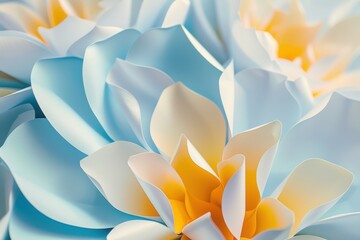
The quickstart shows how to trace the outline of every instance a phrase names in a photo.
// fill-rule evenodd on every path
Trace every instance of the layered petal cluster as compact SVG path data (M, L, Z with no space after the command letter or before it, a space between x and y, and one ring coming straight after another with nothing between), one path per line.
M291 79L306 77L315 96L341 88L350 87L359 87L357 64L359 56L359 35L357 26L359 21L359 4L355 1L321 1L314 3L305 0L269 1L248 0L242 1L230 0L221 3L212 0L210 4L196 0L192 6L194 14L188 19L187 24L190 30L208 50L222 62L226 62L230 58L234 59L237 71L252 67L258 67L287 75ZM198 20L198 24L193 24L194 19ZM206 5L207 12L204 11Z
M127 160L118 155L124 147L135 150L133 145L125 142L116 142L94 153L81 161L81 166L108 200L118 209L125 212L150 218L159 215L169 230L155 222L149 223L139 220L127 222L119 225L108 235L108 239L125 239L129 237L140 237L142 233L138 232L132 233L132 229L156 225L157 232L153 239L175 239L177 234L181 234L183 239L287 239L313 223L338 201L351 185L353 177L349 171L337 165L318 159L313 159L301 162L271 196L264 196L264 190L277 147L281 131L280 122L274 122L240 133L226 141L226 126L220 110L210 101L190 91L182 85L176 84L164 90L157 104L151 120L151 134L162 155L146 152L142 149L137 149L138 154L131 156L126 167ZM127 168L131 168L133 175L129 174ZM120 176L114 178L117 171ZM120 193L127 197L119 197Z
M340 15L335 1L324 10L324 15L312 11L309 1L282 1L228 0L224 1L174 0L52 0L40 1L24 0L0 2L0 44L0 108L0 238L39 240L82 239L272 239L316 240L321 239L359 239L360 233L356 227L360 224L360 169L358 161L360 154L360 130L359 125L360 91L356 89L357 73L347 71L357 53L357 32L348 29L357 22L355 3L347 2ZM353 89L332 91L346 85ZM350 32L356 36L351 40L345 38Z

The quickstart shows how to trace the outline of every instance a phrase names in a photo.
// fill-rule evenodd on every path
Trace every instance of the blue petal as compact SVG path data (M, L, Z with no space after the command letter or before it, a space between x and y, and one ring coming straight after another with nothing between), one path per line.
M36 119L25 123L16 128L9 136L0 150L0 156L8 166L16 181L20 189L29 202L42 213L51 218L60 222L75 226L89 228L109 228L118 224L123 221L134 218L115 209L108 203L80 168L79 161L86 156L67 143L51 126L49 122L45 119Z
M347 214L343 215L335 216L331 218L323 220L304 229L300 231L299 235L312 235L324 238L329 240L334 239L350 239L348 240L355 239L360 239L360 233L359 229L360 223L360 214L358 211L357 213Z
M13 239L40 240L45 240L82 239L96 240L105 239L109 231L110 230L104 229L99 230L80 228L63 224L55 221L49 218L37 211L21 194L18 198L15 204L12 214L9 227L10 237Z
M13 179L10 172L1 159L0 160L0 239L8 239L7 234L8 236L8 223L10 216L13 203L12 188L13 190Z
M297 165L302 161L309 158L321 158L342 166L351 171L355 176L353 184L350 189L344 196L327 214L329 216L336 214L356 211L360 211L360 206L358 202L360 198L360 150L359 146L360 140L360 127L359 123L360 119L360 91L351 90L347 91L343 90L342 92L334 92L332 96L314 109L292 128L279 145L278 155L274 162L271 176L269 180L269 185L275 186Z
M301 116L301 111L296 101L286 87L287 78L283 75L256 68L240 71L235 77L234 128L234 134L236 134L243 131L266 123L271 121L278 120L282 123L284 134Z
M89 154L108 144L111 140L107 135L90 108L85 93L82 78L82 60L75 58L56 58L54 59L48 59L39 61L34 67L32 74L32 82L34 94L40 106L48 120L59 133L71 144L82 152Z
M194 39L186 29L179 25L174 27L163 29L157 29L151 30L145 33L134 43L127 56L127 60L137 64L157 68L167 74L176 82L181 82L191 89L208 98L217 104L221 109L222 107L219 90L219 79L223 69L209 53Z
M138 142L134 133L126 120L119 121L115 121L116 117L113 117L113 112L117 105L115 100L110 98L109 89L106 84L107 75L111 70L114 63L117 58L124 59L127 53L129 48L138 37L140 33L134 30L125 30L103 41L96 43L89 47L87 49L85 53L83 72L85 92L91 108L99 121L109 136L114 140L125 140L134 142Z
M107 82L111 90L113 90L108 93L117 95L115 97L118 101L118 110L122 105L125 114L119 114L115 117L122 118L129 118L129 123L133 126L135 134L137 133L138 138L141 139L143 144L151 149L156 150L156 148L150 135L150 123L151 117L162 91L173 83L170 77L156 69L136 65L126 61L118 59L115 63L111 72L108 77Z

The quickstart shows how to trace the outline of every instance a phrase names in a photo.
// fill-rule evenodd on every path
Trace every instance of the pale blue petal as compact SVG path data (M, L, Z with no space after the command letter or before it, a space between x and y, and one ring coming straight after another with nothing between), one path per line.
M121 121L115 121L113 110L117 108L116 102L110 98L109 89L106 83L107 76L111 70L114 63L117 58L124 59L127 53L129 48L138 37L141 34L135 30L125 30L101 42L98 42L87 48L84 59L83 74L85 91L89 104L95 115L110 137L114 140L125 140L133 142L139 142L126 119L121 119Z
M255 68L241 71L235 77L234 114L234 135L245 130L276 120L281 121L284 134L301 116L301 110L298 104L286 87L287 77L280 74L260 69Z
M148 145L151 149L156 150L155 146L150 135L150 123L151 117L162 91L173 83L170 77L164 73L156 69L136 65L126 61L118 59L115 63L107 81L110 88L114 88L112 92L108 92L118 95L117 99L119 100L119 107L123 106L126 110L123 112L127 113L125 117L129 119L130 124L137 124L139 129L133 131L139 134L138 138L145 140L144 145ZM133 113L135 107L138 107L140 117L136 118L137 113ZM124 114L116 116L120 118L124 118ZM133 101L132 101L128 98L133 98Z
M10 216L13 203L12 188L13 190L13 179L10 172L1 159L0 160L0 239L8 239L7 234L8 236L8 223Z
M11 217L9 229L10 237L15 240L17 239L36 240L61 240L65 239L76 240L84 239L89 240L98 240L105 239L110 230L104 229L90 229L80 228L63 224L55 221L47 217L38 211L21 195L17 200Z
M8 166L14 178L20 189L29 202L42 213L51 218L60 222L79 227L92 228L108 228L113 227L121 222L135 218L115 209L108 203L88 178L81 168L79 162L85 155L74 148L70 145L54 130L46 119L37 119L27 122L16 128L9 136L0 150L0 156Z
M217 33L218 30L217 25L217 18L216 14L218 2L220 3L222 9L226 8L226 7L223 1L210 0L206 1L202 0L191 0L191 4L188 19L185 25L189 30L198 40L219 62L224 63L228 58L227 50L224 44L224 40ZM228 26L231 26L230 22L228 22Z
M137 64L157 68L167 74L176 82L181 82L189 88L206 97L213 101L220 107L222 107L219 90L219 79L223 69L216 61L193 37L184 27L178 25L170 28L162 29L157 29L151 30L145 33L134 43L127 56L127 60Z
M321 221L306 228L301 231L298 235L312 235L316 236L321 237L328 240L335 240L342 239L353 240L360 239L360 233L359 229L360 223L360 213L359 212L355 213L348 214L335 216Z
M149 29L154 27L158 27L162 25L164 19L168 9L172 3L174 1L172 0L143 0L138 14L136 23L134 27L139 30L141 31L145 31Z
M32 82L34 94L40 106L48 120L59 133L71 144L82 152L89 154L108 144L111 140L107 135L90 108L85 93L82 78L82 59L71 58L58 58L42 60L35 64L32 74Z
M36 61L43 58L49 58L55 55L43 44L39 41L32 37L24 33L12 31L0 31L0 50L1 54L0 63L0 70L26 83L30 83L30 76L32 68Z
M317 106L297 124L292 128L279 145L278 155L274 162L271 176L269 182L269 186L275 186L297 165L302 161L309 158L321 158L342 166L351 171L355 177L353 184L350 189L338 203L326 214L329 216L336 214L356 211L360 211L359 198L360 200L360 150L359 146L360 142L360 91L350 90L346 91L336 92L328 99L324 99L323 103Z
M4 112L14 107L24 103L34 103L34 96L31 88L29 87L24 89L23 89L6 96L0 98L0 112Z

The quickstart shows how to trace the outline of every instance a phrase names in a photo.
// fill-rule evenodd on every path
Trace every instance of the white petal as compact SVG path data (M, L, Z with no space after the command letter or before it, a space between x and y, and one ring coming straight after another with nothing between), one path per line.
M66 19L56 26L52 28L40 28L39 31L41 35L50 47L60 55L64 56L71 45L85 35L91 31L95 26L95 24L89 21L84 20L74 17L70 16L66 18Z
M162 24L162 27L170 27L179 24L184 24L186 18L189 10L190 5L190 1L188 0L175 0L170 6L168 11Z
M149 240L157 240L161 239L166 240L173 240L178 239L179 236L174 233L167 227L159 223L151 221L141 220L136 220L132 221L129 221L121 224L115 227L107 236L107 240L137 240L145 238Z
M128 165L128 160L130 156L146 151L144 149L130 142L114 142L83 159L80 163L82 168L110 203L119 210L130 214L146 216L157 216L158 214L149 201L146 195Z
M213 239L220 240L225 240L225 239L221 232L214 223L211 218L211 214L207 213L185 226L182 232L189 238L193 240Z
M0 50L1 54L0 65L0 70L26 83L30 83L30 77L31 71L35 62L41 59L53 57L54 55L45 45L35 39L24 33L19 32L7 31L0 31ZM21 67L17 66L21 65Z

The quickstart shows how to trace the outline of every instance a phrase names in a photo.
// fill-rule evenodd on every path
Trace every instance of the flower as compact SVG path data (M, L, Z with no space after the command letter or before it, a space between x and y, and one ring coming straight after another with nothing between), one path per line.
M275 122L241 133L231 138L226 144L226 125L221 113L213 103L190 91L180 84L175 84L164 90L154 111L151 123L151 134L156 145L166 158L171 157L170 163L160 155L139 149L139 154L131 156L128 164L135 175L124 174L126 161L121 163L118 157L125 154L121 151L127 146L128 151L133 151L135 146L125 142L116 142L98 151L81 161L81 166L116 209L132 214L153 218L158 213L166 225L174 234L167 239L174 239L177 234L182 234L190 239L287 239L313 223L331 207L348 189L352 181L352 174L343 168L319 159L308 160L301 163L286 179L271 197L264 197L263 193L280 135L280 123ZM109 234L108 239L123 239L141 234L127 229L130 222L117 227ZM160 227L158 234L154 239L164 238L169 235L169 230ZM147 224L136 219L135 227ZM137 178L144 192L136 184ZM114 186L114 182L121 182L120 186ZM114 178L117 171L120 176ZM127 197L120 197L120 192Z
M339 88L359 86L358 77L359 73L356 68L356 60L358 56L359 43L355 26L358 21L357 3L353 1L334 1L330 4L326 3L327 9L318 14L319 5L298 0L280 1L267 1L247 0L245 1L227 1L221 4L216 3L210 8L216 18L215 20L208 15L202 14L204 6L194 3L193 8L199 23L192 27L192 18L187 21L190 30L208 50L222 62L226 62L230 58L235 59L235 67L238 72L249 67L258 67L281 73L292 79L306 77L313 92L314 96L331 92ZM351 38L341 36L353 36Z

